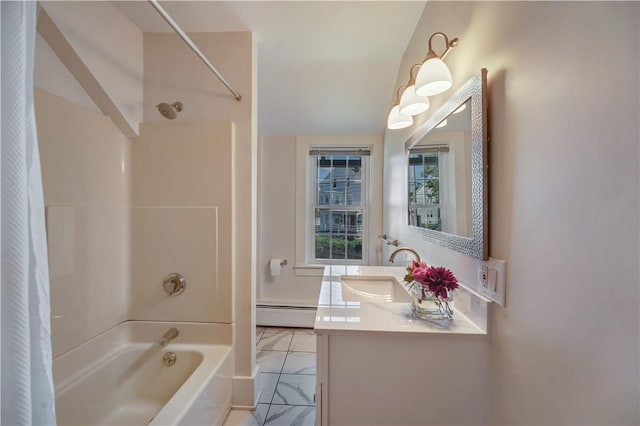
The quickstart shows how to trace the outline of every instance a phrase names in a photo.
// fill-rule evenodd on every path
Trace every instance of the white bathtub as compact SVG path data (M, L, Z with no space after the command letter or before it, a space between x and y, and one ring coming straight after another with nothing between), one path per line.
M119 325L93 339L55 358L53 363L56 400L57 421L59 425L222 425L230 408L233 358L231 345L232 335L231 325L219 324L128 321ZM180 331L180 335L162 349L157 343L165 332L175 325ZM162 358L166 352L175 352L177 362L171 366L164 365Z

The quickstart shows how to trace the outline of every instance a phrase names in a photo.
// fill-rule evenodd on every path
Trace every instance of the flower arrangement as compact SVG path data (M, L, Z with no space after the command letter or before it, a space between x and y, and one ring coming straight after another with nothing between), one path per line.
M430 291L439 298L445 299L449 299L449 292L458 288L458 281L452 272L448 269L444 267L430 267L424 262L413 261L411 266L407 268L407 274L404 278L405 281L412 284L411 287L417 283Z
M453 291L459 287L458 281L451 271L444 267L430 267L426 263L414 261L407 269L407 273L404 278L405 282L410 283L409 290L418 284L416 299L412 303L412 307L416 313L425 318L436 319L451 319L453 315L453 311L449 305L453 298ZM432 311L425 307L419 306L424 301L432 300L435 305L435 310Z

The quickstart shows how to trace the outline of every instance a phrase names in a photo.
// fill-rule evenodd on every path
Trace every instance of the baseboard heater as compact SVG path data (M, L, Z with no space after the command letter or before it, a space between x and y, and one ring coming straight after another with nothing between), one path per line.
M294 327L313 328L315 321L317 307L308 306L263 305L259 303L256 307L256 325L261 326Z

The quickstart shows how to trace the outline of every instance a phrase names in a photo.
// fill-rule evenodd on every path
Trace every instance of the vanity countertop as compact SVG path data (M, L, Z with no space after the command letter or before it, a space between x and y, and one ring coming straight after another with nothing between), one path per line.
M393 276L402 284L406 271L404 267L331 265L325 267L318 305L314 329L317 334L328 334L358 332L364 332L417 335L434 334L448 334L486 336L487 332L473 322L457 309L455 309L454 319L450 321L430 321L417 318L412 312L410 303L397 303L351 302L342 300L341 276Z

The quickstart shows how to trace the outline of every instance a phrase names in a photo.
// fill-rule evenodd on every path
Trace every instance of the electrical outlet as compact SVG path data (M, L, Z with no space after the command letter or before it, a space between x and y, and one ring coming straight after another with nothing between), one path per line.
M488 287L489 269L487 266L482 266L480 269L480 282L482 287L486 288Z
M506 262L502 260L491 258L489 260L479 262L478 267L478 273L479 279L478 292L493 301L503 306L505 305L506 281Z

